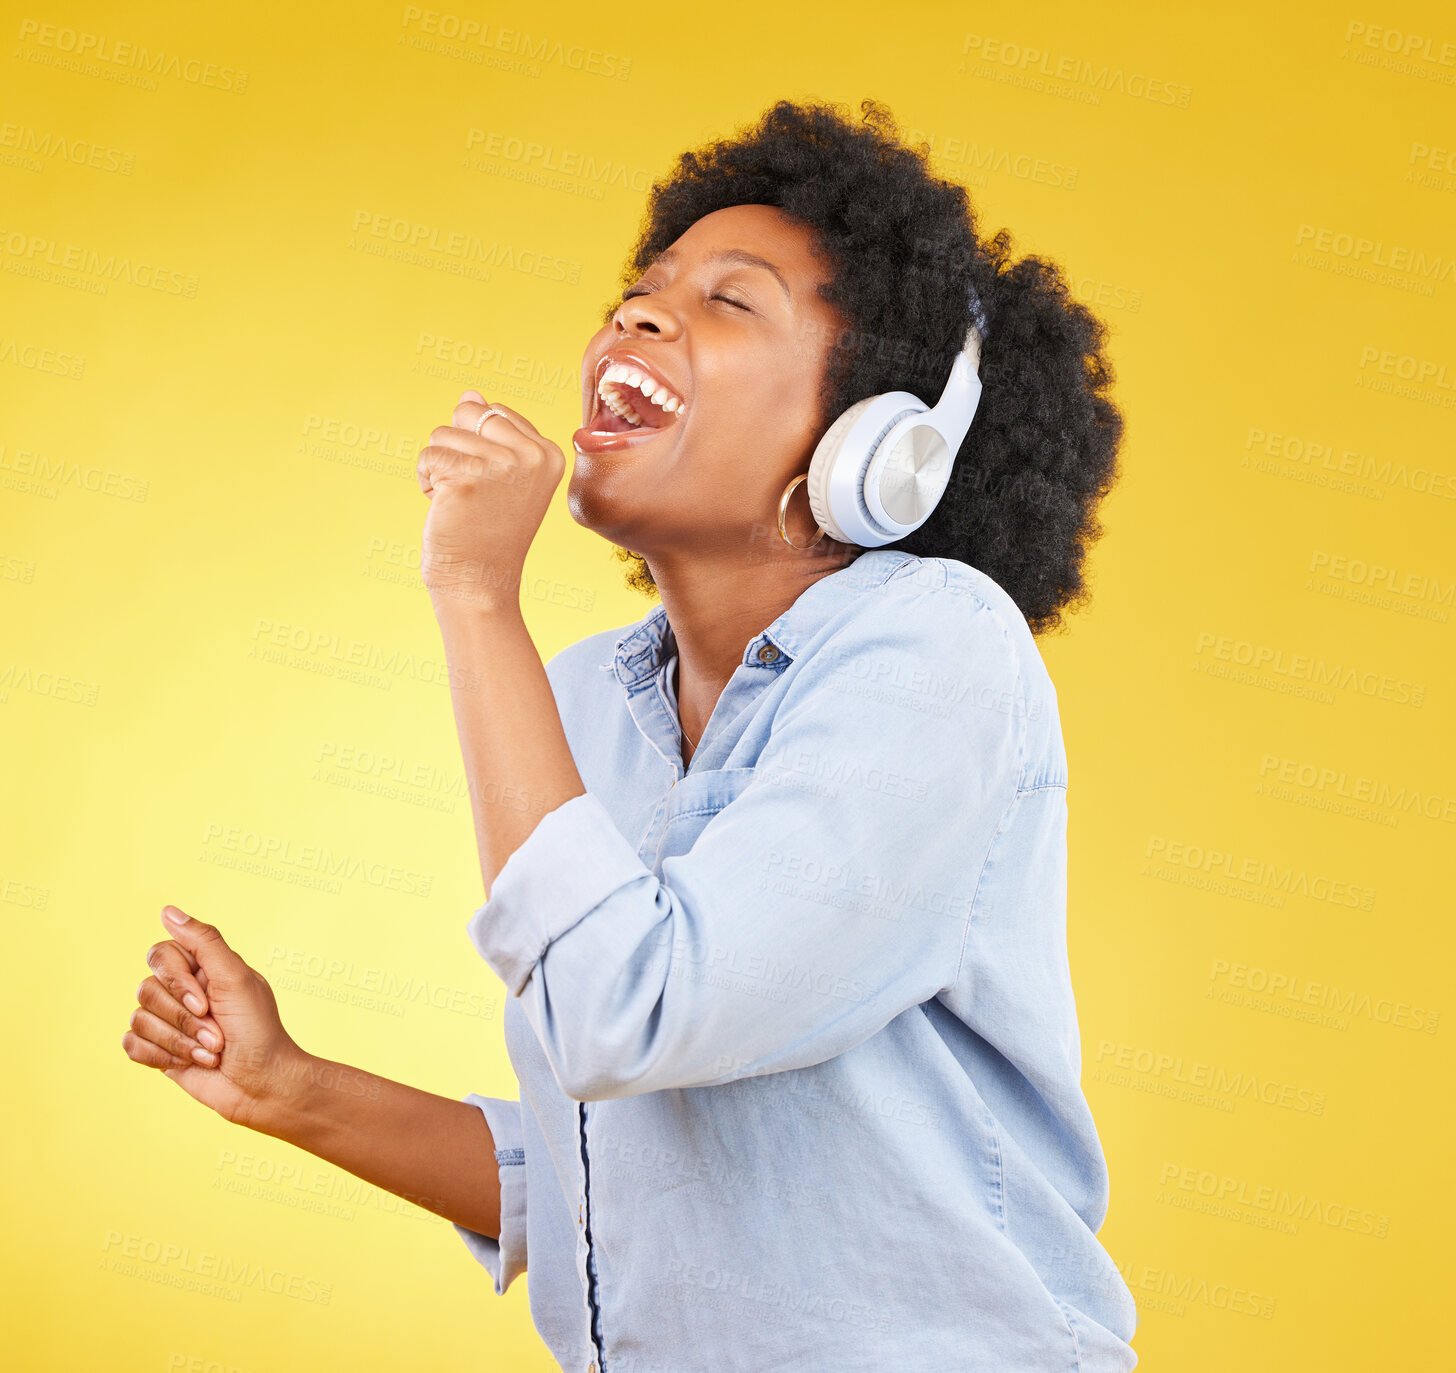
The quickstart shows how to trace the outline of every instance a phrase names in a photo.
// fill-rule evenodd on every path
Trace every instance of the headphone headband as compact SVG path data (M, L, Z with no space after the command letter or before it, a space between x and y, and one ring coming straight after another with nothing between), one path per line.
M983 345L987 336L987 326L985 314L978 295L973 285L968 288L969 308L973 324L981 338Z

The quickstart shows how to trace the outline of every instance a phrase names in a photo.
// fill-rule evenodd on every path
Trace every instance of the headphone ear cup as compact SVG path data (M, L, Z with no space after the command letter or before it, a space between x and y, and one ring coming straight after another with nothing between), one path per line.
M829 504L830 474L840 461L853 461L848 457L841 458L841 449L845 437L857 418L880 397L872 396L854 403L837 418L821 438L815 449L805 485L814 517L830 536L842 542L855 543L833 519ZM860 453L859 457L867 466L867 455Z

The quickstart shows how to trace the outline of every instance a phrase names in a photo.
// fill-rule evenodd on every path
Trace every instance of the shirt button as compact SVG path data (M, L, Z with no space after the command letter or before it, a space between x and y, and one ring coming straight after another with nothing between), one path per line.
M758 652L757 656L759 660L766 663L775 661L779 655L779 650L771 644L762 647Z

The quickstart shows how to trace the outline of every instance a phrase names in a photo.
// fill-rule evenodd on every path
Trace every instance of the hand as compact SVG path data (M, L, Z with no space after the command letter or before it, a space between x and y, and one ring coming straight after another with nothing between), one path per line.
M145 960L155 973L137 987L138 1007L121 1042L132 1061L159 1069L195 1098L235 1124L250 1125L261 1110L307 1082L310 1058L283 1029L273 991L267 981L226 944L217 928L187 917L170 905L163 910L180 916L182 923L163 922L175 937L152 945Z
M437 602L461 601L486 607L519 606L519 589L524 560L567 465L561 450L512 409L480 420L489 408L478 392L467 390L452 414L452 424L432 430L429 445L418 454L417 473L421 488L430 501L424 527L421 564L423 580Z

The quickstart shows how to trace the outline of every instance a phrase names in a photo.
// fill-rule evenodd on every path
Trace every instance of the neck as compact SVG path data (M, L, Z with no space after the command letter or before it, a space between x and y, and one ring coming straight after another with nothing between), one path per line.
M699 557L665 565L649 562L677 648L679 716L687 739L699 740L718 698L742 660L746 645L784 612L815 582L849 565L863 550L838 544L834 553L755 563Z

